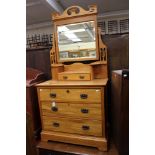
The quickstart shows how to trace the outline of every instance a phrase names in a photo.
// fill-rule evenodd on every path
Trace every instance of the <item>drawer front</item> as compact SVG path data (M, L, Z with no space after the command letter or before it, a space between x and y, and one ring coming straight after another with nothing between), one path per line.
M55 103L49 102L41 102L42 108L42 114L48 116L54 116L58 117L60 116L64 117L68 117L85 118L101 120L101 104L80 104L64 103L59 103L53 102Z
M91 75L89 74L83 73L79 73L81 74L75 73L77 74L58 74L58 80L91 80Z
M85 119L80 120L60 118L52 117L43 116L43 129L49 131L55 131L71 133L75 133L83 135L101 136L102 136L102 125L101 121L83 120Z
M65 102L78 102L82 103L86 102L91 103L101 103L101 89L93 89L95 88L89 89L80 88L76 89L46 89L42 88L41 90L40 88L40 100L43 101L48 101Z

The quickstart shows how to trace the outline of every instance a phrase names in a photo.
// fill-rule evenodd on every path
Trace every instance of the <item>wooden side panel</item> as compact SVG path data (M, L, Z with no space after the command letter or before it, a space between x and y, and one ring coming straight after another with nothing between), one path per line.
M111 121L112 127L113 139L116 146L118 150L120 155L125 155L123 154L129 155L129 73L126 69L125 73L123 70L116 70L112 72L111 92L112 100L111 106L112 116L112 123Z
M35 144L35 138L34 137L32 123L33 123L32 120L31 116L27 113L26 114L26 155L37 155Z
M106 64L101 64L99 65L94 65L93 68L94 75L94 79L101 79L108 78L108 74L107 69L108 71L107 66Z
M52 68L51 69L52 79L54 80L58 80L58 73L63 72L64 71L64 67L62 66L55 67L51 66Z

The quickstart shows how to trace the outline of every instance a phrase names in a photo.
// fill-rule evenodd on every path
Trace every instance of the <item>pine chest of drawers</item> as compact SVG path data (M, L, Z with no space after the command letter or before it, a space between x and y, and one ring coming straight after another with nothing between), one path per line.
M85 81L55 81L51 80L37 85L38 96L39 100L40 110L42 124L41 141L57 141L69 143L96 147L103 151L107 151L106 127L105 106L105 95L106 91L107 79L95 79L97 80Z

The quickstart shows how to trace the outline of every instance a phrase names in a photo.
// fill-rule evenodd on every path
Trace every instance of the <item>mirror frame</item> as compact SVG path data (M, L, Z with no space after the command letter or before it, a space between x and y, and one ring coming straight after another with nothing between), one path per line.
M91 5L90 7L89 5L89 10L87 11L82 8L78 6L73 6L66 9L61 15L57 13L53 14L52 13L52 18L54 22L54 30L55 44L56 54L57 62L68 62L83 61L94 60L98 60L99 58L99 45L98 36L97 19L97 9L96 5ZM58 38L57 27L60 26L71 24L79 23L84 22L88 22L90 21L94 21L95 28L96 46L96 58L79 58L71 59L69 58L64 60L60 60L59 55ZM77 14L76 12L78 8L79 12ZM71 14L68 14L69 10Z

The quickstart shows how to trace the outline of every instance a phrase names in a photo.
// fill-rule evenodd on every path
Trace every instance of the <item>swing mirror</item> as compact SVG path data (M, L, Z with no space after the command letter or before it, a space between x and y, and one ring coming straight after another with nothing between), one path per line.
M65 25L59 26L57 27L58 43L59 55L59 59L63 61L68 60L76 60L83 59L96 58L96 45L95 28L94 21L86 21L88 22L84 22L78 23Z

